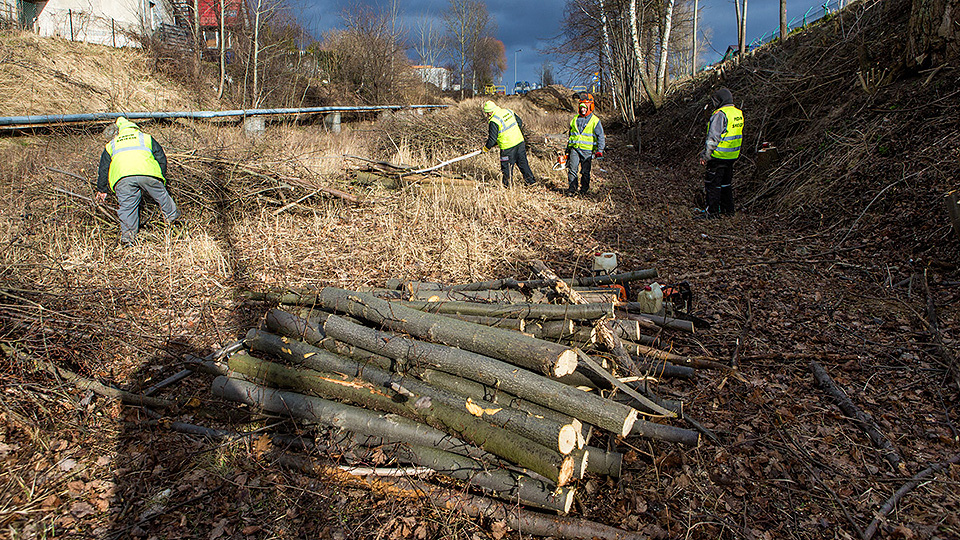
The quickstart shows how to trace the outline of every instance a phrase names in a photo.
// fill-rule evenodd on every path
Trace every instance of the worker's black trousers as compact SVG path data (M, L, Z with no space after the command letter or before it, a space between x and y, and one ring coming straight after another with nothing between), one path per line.
M734 164L736 160L709 159L706 166L705 189L707 212L711 214L734 214L734 200L732 186Z
M527 160L524 141L510 148L500 150L500 157L503 185L509 188L511 181L511 176L513 165L517 164L524 179L525 183L529 185L535 183L535 179Z

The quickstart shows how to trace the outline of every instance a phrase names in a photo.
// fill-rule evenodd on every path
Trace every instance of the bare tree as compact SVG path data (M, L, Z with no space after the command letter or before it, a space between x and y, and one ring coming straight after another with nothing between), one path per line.
M484 36L478 42L471 63L475 75L481 84L491 83L495 81L502 75L506 68L506 57L504 44L501 41L489 36Z
M492 35L491 28L493 24L491 20L485 3L478 0L449 0L448 9L443 15L447 30L448 40L460 78L461 92L462 98L466 82L467 67L475 58L481 38Z
M698 46L697 33L699 10L699 0L694 0L692 24L693 31L692 29L691 62L691 76L695 76L697 68L697 50Z
M219 0L219 34L218 39L220 47L220 54L219 58L220 70L220 75L217 100L222 99L226 80L226 32L225 11L224 0Z
M555 84L555 82L552 64L548 61L544 61L540 68L538 75L539 75L539 81L542 86L549 86Z
M787 35L788 31L787 18L787 9L786 0L780 0L780 11L779 15L780 27L780 40L784 39Z
M444 54L445 46L443 38L440 32L434 28L432 19L422 20L418 23L418 39L414 48L419 58L421 64L428 65L436 65L440 57Z
M667 86L667 65L674 4L675 0L668 0L662 20L662 29L660 48L660 58L658 63L658 67L656 85L656 90L659 95L665 94Z

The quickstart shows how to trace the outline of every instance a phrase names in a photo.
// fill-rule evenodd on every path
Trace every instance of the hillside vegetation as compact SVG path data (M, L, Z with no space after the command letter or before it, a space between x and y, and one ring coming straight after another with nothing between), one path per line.
M164 146L171 162L170 189L188 220L184 227L167 228L154 205L144 208L140 246L117 251L117 225L90 205L103 137L98 129L5 134L0 139L0 383L0 536L14 538L432 538L477 539L528 538L500 523L358 487L335 475L310 476L282 468L261 432L277 428L312 439L313 428L259 415L211 397L209 376L197 374L157 395L183 403L177 413L160 418L81 389L43 369L53 364L134 393L145 389L259 325L268 306L246 301L245 292L294 288L382 286L388 278L458 282L531 275L528 260L541 258L562 275L585 275L594 251L616 251L623 270L658 267L661 283L691 282L695 312L713 327L694 334L660 334L665 349L726 364L734 369L700 370L693 380L661 380L656 388L720 438L696 448L600 435L592 443L625 453L622 478L590 477L579 483L575 514L657 539L859 538L891 496L915 474L957 456L958 387L952 372L960 321L960 245L943 209L943 192L960 186L958 65L906 68L897 34L905 23L907 1L854 2L844 13L682 85L660 109L643 115L640 153L628 147L627 127L607 117L608 155L596 168L593 194L567 198L565 172L552 170L555 149L544 136L563 132L570 119L561 91L504 101L523 118L537 187L502 189L497 156L488 153L448 169L473 184L395 188L355 180L363 158L427 166L475 150L486 136L478 98L424 115L402 112L349 121L337 136L312 123L270 123L264 138L247 139L238 125L182 121L143 124ZM4 114L180 109L216 106L212 97L152 74L140 53L0 33ZM738 215L720 220L693 220L703 180L696 158L704 135L709 93L726 85L746 114L745 153L737 173ZM957 464L936 470L882 518L875 538L960 538ZM903 470L893 470L867 436L845 417L810 375L812 361L819 362L854 402L873 417L904 462ZM221 444L167 429L173 420L249 433ZM768 175L756 172L756 150L764 140L778 147L783 159ZM320 187L338 188L362 199L356 205L315 192ZM313 456L335 465L341 453ZM390 457L374 454L370 467Z

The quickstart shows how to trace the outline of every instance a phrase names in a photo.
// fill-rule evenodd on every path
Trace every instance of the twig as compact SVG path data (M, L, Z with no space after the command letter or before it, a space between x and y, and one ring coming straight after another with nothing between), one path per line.
M737 339L735 348L731 358L731 367L736 370L738 367L738 362L742 343L746 340L752 324L753 315L749 296L746 300L747 313L747 317L740 335Z
M876 532L882 519L886 517L903 497L921 483L923 479L937 472L950 465L960 463L960 454L958 454L944 462L931 466L917 474L899 489L894 494L881 508L877 513L877 516L863 532L862 537L863 540L870 540Z
M177 404L171 401L149 397L120 390L86 378L65 369L56 367L50 362L46 362L21 353L12 347L4 343L0 343L0 349L6 354L13 357L19 357L30 362L54 376L73 383L80 390L90 390L99 395L119 399L125 403L147 407L165 409L176 408Z

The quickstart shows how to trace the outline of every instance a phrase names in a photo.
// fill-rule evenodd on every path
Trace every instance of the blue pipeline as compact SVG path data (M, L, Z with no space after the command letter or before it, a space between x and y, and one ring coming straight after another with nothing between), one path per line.
M250 109L215 111L144 112L111 112L76 114L40 115L0 117L0 126L34 126L38 124L52 124L112 121L121 116L131 120L148 119L173 119L177 118L198 119L205 119L229 117L242 117L268 115L323 113L332 112L371 112L387 110L434 108L448 107L445 105L412 105L408 106L391 105L387 106L321 107L300 108Z

